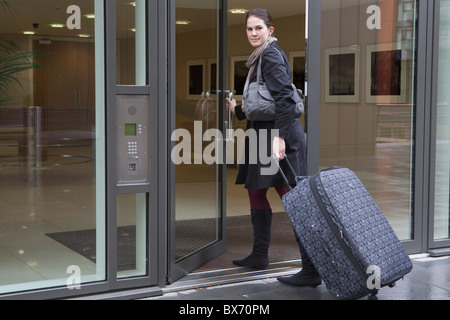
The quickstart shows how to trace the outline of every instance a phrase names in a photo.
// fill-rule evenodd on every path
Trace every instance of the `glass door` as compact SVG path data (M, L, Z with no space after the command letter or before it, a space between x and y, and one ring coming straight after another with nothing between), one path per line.
M175 28L173 33L174 41L173 62L175 66L174 103L175 112L172 118L172 148L171 152L172 178L171 242L170 253L171 264L170 281L177 279L224 252L225 247L224 224L224 183L225 169L223 165L225 142L224 130L226 118L225 96L229 93L224 86L226 48L225 50L226 1L196 0L178 0L172 2L173 21Z
M450 0L442 0L435 3L435 24L436 28L434 53L434 72L437 79L434 86L432 109L432 122L433 124L431 156L435 158L432 164L431 175L434 181L434 199L430 199L434 210L429 210L435 214L431 224L430 233L430 244L435 254L443 250L438 249L450 246L450 168L449 164L450 154L450 95L447 89L450 82L448 71L450 67L449 61L450 57ZM444 251L448 253L448 248Z

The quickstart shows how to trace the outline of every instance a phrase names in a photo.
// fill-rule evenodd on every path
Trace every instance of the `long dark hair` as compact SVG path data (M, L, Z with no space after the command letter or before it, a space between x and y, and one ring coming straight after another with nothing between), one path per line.
M268 11L265 9L260 8L257 8L253 9L247 13L245 22L247 25L247 22L250 16L254 16L264 21L264 22L268 28L273 27L274 27L272 20L272 18Z

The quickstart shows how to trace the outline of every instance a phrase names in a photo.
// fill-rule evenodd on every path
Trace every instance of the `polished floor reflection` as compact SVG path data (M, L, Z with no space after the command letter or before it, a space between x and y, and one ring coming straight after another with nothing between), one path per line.
M82 279L96 280L96 265L87 259L52 239L48 234L67 231L95 229L96 223L95 179L92 169L92 162L83 161L79 164L60 165L64 162L51 160L47 163L43 163L41 168L4 164L0 166L0 271L0 292L13 291L51 285L65 285L68 276L67 271L69 265L78 265L82 271ZM59 148L57 154L76 154L82 156L91 157L91 146L83 147Z

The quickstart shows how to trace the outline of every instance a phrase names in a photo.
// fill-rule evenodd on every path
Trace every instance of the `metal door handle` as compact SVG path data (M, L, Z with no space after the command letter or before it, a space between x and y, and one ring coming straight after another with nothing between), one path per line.
M228 111L228 117L226 121L225 120L226 133L226 137L225 141L227 142L234 143L233 130L233 125L232 120L233 120L231 108L229 108ZM227 90L229 101L233 100L233 97L236 92L235 90Z

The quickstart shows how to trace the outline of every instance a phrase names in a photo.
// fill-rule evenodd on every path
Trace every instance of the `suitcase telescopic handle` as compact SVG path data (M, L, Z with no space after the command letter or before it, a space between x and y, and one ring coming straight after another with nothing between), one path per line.
M272 155L273 160L277 165L280 173L285 183L290 189L290 190L294 190L293 189L288 180L285 174L280 165L279 161L277 160L275 155ZM293 167L288 158L286 154L284 158L284 159L288 166L290 171L291 171L295 178L297 182L306 178L308 177L306 176L298 176L293 168Z

